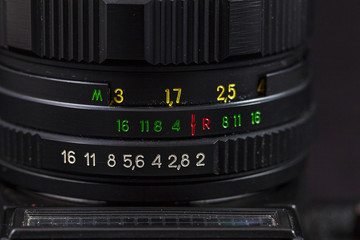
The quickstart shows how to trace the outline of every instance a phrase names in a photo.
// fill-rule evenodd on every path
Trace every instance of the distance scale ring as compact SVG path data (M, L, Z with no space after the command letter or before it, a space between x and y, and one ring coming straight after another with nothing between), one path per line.
M0 101L8 103L0 105L0 114L3 120L16 124L46 131L76 136L99 137L106 137L128 139L187 138L233 134L255 131L282 124L297 118L307 110L311 103L309 80L305 81L289 90L271 96L234 103L200 106L170 108L143 108L109 107L72 104L50 101L25 96L0 88Z
M282 140L277 146L287 152L281 153L290 157L285 161L276 165L236 174L225 174L216 176L190 177L175 177L165 178L156 176L156 178L123 178L105 177L67 173L58 173L53 171L36 169L36 166L29 166L31 159L35 165L42 162L41 151L42 137L57 139L61 142L77 139L81 142L74 142L75 146L80 145L85 140L96 144L94 139L76 138L45 133L33 131L20 128L2 121L0 130L1 142L0 178L4 180L31 190L70 197L107 201L142 202L173 202L192 201L222 198L256 192L271 188L287 182L295 178L304 166L304 161L311 141L311 135L314 131L313 117L314 109L296 121L271 130L246 135L223 138L218 139L226 146L226 139L231 142L237 138L245 140L249 137L253 139L264 136L268 139L271 132L290 130L297 133L289 138L278 137ZM303 134L304 138L298 141L299 145L287 144L297 134ZM293 155L286 151L289 146L300 154L293 159L289 158ZM256 159L262 159L264 151L257 152L255 147L249 153L259 154ZM103 144L112 142L120 144L126 143L121 141L99 140ZM229 153L233 154L231 146ZM261 141L255 140L258 145ZM148 142L153 145L157 142ZM18 158L18 163L13 161ZM62 162L61 158L57 160Z
M274 167L289 161L307 153L313 130L312 120L314 109L313 109L297 120L281 126L247 134L215 138L206 138L194 140L148 141L127 141L83 138L40 132L20 127L1 121L0 134L1 143L0 154L1 159L20 167L28 167L32 169L47 170L50 175L58 173L66 173L76 178L82 176L92 176L96 178L103 176L120 178L125 177L135 177L139 179L143 177L157 178L162 177L181 178L187 176L216 178L222 175L229 177L233 175Z

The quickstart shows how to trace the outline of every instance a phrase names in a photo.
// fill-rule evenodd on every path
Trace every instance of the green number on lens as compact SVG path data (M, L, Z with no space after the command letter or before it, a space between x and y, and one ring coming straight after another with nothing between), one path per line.
M224 116L223 119L223 123L222 124L223 128L228 128L229 126L229 120L227 116Z
M257 124L260 124L261 122L261 112L259 111L255 112L254 112L251 114L252 118L252 123L253 125Z
M234 127L241 127L241 114L237 114L239 115L234 115Z
M162 130L162 122L160 121L155 121L154 126L154 131L157 132L161 132Z
M173 124L172 129L172 130L177 131L179 132L180 130L180 120L178 120Z
M128 132L130 128L129 125L129 121L127 120L122 120L124 121L118 120L117 119L118 127L118 132Z
M144 132L148 133L149 131L149 121L147 120L141 120L140 122L141 128L141 132L144 133Z

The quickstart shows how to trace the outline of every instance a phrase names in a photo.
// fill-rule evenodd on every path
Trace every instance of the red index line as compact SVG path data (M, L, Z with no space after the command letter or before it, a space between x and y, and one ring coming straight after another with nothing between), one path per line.
M191 125L192 131L191 132L193 137L195 134L195 129L196 123L195 114L192 114L191 117Z

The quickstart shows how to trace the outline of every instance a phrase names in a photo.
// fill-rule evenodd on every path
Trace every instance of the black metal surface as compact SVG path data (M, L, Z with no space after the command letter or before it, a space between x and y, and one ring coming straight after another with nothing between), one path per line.
M232 56L241 56L255 54L263 56L281 52L297 47L303 43L307 35L307 28L308 0L258 0L234 1L224 0L206 1L191 0L181 1L139 0L131 2L125 0L109 1L82 1L66 1L36 0L32 1L22 0L1 0L1 6L0 31L4 37L0 38L0 45L7 47L29 51L46 58L91 62L102 62L106 60L144 60L153 64L205 63L218 62Z

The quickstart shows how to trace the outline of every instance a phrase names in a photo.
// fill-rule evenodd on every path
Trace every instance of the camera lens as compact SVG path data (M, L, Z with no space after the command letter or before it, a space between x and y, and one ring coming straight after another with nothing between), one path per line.
M191 201L225 198L270 189L296 178L304 163L312 137L314 108L311 97L311 76L308 70L306 42L308 10L307 0L261 0L241 1L219 0L166 0L106 1L36 0L32 1L12 0L0 2L0 152L1 178L17 186L44 193L75 198L110 201L156 202Z

